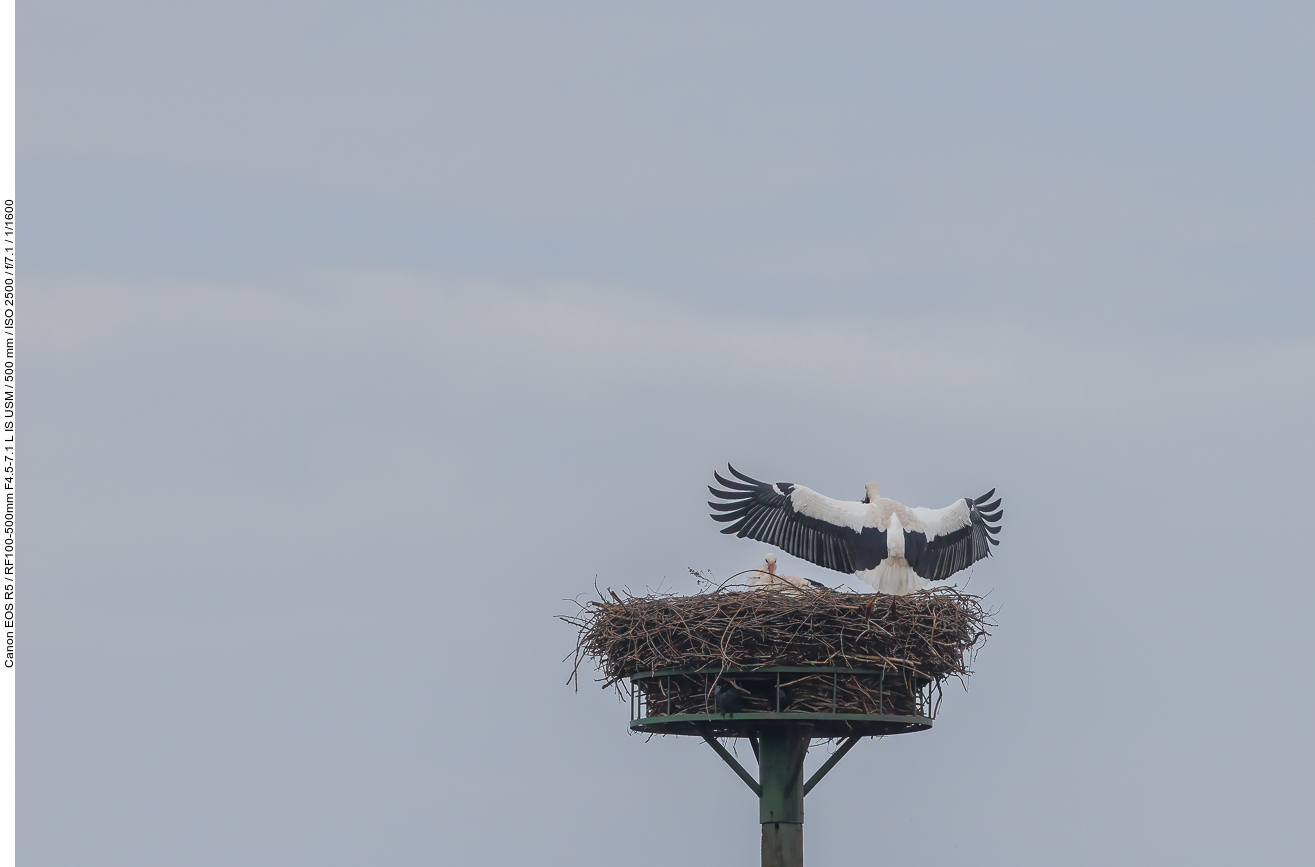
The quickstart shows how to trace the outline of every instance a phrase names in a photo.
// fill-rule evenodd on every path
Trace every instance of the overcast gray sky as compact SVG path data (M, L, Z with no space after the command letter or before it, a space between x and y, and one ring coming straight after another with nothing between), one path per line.
M809 863L1042 865L1299 863L1307 858L1312 792L1309 533L1315 412L1315 115L1315 15L1306 4L717 4L65 3L48 0L19 10L22 572L18 845L23 865L757 864L756 804L704 744L627 735L627 707L586 681L579 694L566 687L570 599L600 586L694 590L690 566L726 576L756 563L767 547L718 535L704 503L712 469L725 463L855 500L870 479L901 502L938 507L997 486L1007 506L999 555L955 579L1000 610L968 692L951 690L932 732L862 743L807 801ZM786 557L787 570L831 582L839 577Z

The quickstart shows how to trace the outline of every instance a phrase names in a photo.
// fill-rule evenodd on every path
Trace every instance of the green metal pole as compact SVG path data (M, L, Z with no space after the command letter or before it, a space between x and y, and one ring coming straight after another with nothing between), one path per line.
M803 766L810 739L808 729L797 724L764 731L760 738L760 821L762 825L762 867L803 867Z

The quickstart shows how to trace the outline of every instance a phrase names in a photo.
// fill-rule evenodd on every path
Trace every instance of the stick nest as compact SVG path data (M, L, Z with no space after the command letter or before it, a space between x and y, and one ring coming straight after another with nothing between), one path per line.
M693 595L617 595L581 604L578 614L560 618L579 629L571 679L577 683L582 662L592 660L600 671L599 683L627 694L630 676L665 669L706 670L695 674L641 680L637 684L650 714L710 714L728 710L718 702L737 705L736 710L934 715L941 682L952 676L966 683L973 658L994 625L980 598L945 587L902 596L839 592L715 587ZM866 669L880 674L757 674L753 671L770 666L815 666Z

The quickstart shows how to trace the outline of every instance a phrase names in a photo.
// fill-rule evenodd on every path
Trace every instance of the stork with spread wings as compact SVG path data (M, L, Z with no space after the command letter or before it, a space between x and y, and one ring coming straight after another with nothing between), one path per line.
M940 581L990 555L1000 529L1001 498L990 502L994 489L975 499L964 498L943 509L911 508L881 496L877 483L869 482L862 502L835 500L799 485L783 482L768 485L728 467L732 479L713 474L724 489L708 488L718 500L709 502L714 520L730 524L720 532L765 542L822 567L857 576L881 593L903 595L922 589L931 581Z

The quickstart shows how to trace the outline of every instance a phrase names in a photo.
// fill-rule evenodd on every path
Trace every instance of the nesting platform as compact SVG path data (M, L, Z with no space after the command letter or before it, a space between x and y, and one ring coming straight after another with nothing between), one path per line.
M630 729L638 733L701 736L759 798L764 867L795 867L802 864L803 799L861 738L928 730L934 723L946 678L967 679L970 662L992 624L978 597L945 588L898 596L773 588L718 587L691 596L655 595L623 597L609 590L609 597L581 604L579 614L561 618L579 629L572 678L577 681L582 662L596 662L603 687L615 687L630 703ZM838 749L807 781L803 778L804 759L814 739L843 740ZM717 739L728 737L748 739L760 770L755 777Z
M798 590L720 588L692 595L611 596L582 604L578 615L562 618L578 628L573 677L586 659L597 663L603 687L615 687L632 701L632 729L670 734L694 734L684 723L697 716L733 737L739 717L766 722L768 715L786 713L798 721L804 715L819 723L862 722L856 718L907 717L934 718L946 678L966 679L973 654L986 635L990 619L979 598L947 587L903 596ZM847 736L852 730L819 736Z

